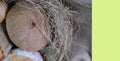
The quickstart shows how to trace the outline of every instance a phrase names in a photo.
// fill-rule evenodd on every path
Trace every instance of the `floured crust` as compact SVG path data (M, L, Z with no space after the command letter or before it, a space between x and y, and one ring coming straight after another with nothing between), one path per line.
M29 52L24 50L18 49L14 49L16 50L12 50L6 57L4 57L2 61L43 61L43 59L41 55L37 52Z
M5 3L1 1L0 2L0 22L1 24L4 20L5 19L8 7L9 6Z
M7 58L9 61L34 61L32 59L24 56L17 55L17 54L18 53L14 52L10 54L9 55Z
M34 6L34 5L28 2L21 2L19 3L18 3L13 7L12 8L8 13L6 20L6 26L8 33L9 36L12 42L17 46L22 49L29 51L36 51L44 49L48 43L48 38L47 40L46 33L47 33L45 29L46 28L45 25L45 21L46 19L42 13L38 12L38 11Z

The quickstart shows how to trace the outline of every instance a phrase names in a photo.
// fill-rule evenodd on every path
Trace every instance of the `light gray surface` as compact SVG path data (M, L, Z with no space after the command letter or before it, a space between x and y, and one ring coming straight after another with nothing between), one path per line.
M73 31L74 35L73 34L74 38L72 44L71 51L75 53L72 53L72 56L71 61L91 61L91 53L92 55L91 51L92 47L91 46L92 32L92 15L91 10L92 12L91 8L83 6L79 6L79 8L77 5L77 8L76 8L78 12L75 16L74 25L73 24L74 28L74 33ZM76 7L76 6L72 6L75 7Z

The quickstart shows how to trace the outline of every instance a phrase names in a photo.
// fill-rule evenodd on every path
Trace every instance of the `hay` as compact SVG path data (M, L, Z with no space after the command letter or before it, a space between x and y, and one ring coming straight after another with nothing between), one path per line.
M48 20L44 21L46 22L46 29L48 29L48 33L49 34L45 35L48 39L49 41L49 45L43 50L41 52L46 58L47 61L70 61L69 58L70 60L69 56L70 57L68 52L71 44L72 39L72 35L73 29L72 22L71 22L73 15L72 16L72 11L71 11L66 7L64 7L61 1L55 0L25 0L27 1L33 4L34 4L34 5L38 11L42 12L44 15L45 16L46 16ZM48 23L50 23L52 27L51 27L50 31L47 26L48 26ZM44 34L44 31L43 32Z
M46 59L46 61L70 61L70 55L69 51L73 37L72 38L73 34L72 35L73 31L73 24L72 22L73 18L73 14L74 12L69 10L69 7L65 7L62 2L61 0L25 0L33 4L35 8L36 10L37 8L37 12L41 12L47 19L48 20L45 20L46 25L47 35L44 30L41 29L38 24L40 23L36 23L38 26L37 26L43 33L45 37L49 40L49 44L48 45L44 50L40 51ZM21 0L13 0L16 1L23 1ZM47 27L50 26L52 27ZM34 10L33 8L32 10Z

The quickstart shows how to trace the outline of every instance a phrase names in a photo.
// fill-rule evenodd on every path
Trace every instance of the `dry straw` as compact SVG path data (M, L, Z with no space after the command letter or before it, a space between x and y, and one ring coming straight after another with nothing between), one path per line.
M47 34L51 36L50 38L48 37L46 38L49 38L49 43L48 47L40 52L43 53L46 58L47 61L70 61L69 58L70 60L69 56L70 57L68 53L71 43L72 39L72 34L73 30L72 25L71 19L72 21L72 14L70 10L68 10L68 8L63 6L62 2L57 0L26 0L34 4L39 11L41 11L44 15L45 16L46 16L48 20L46 20L46 27L48 22L49 23L50 23L52 27L50 28L52 29L48 30L49 33ZM47 27L46 28L47 30Z
M48 38L49 42L49 45L44 49L45 50L39 51L43 54L47 61L70 61L70 57L69 52L70 46L73 38L72 37L73 28L72 24L73 14L72 15L73 11L71 11L66 7L63 5L61 0L57 1L59 0L25 0L33 4L34 6L37 10L37 11L42 13L47 19L46 21L45 19L46 29L48 33L46 34L43 29L43 31L42 31L45 37L46 36ZM50 24L51 28L49 30L48 24ZM39 26L37 27L41 30L42 30ZM36 24L38 24L37 22Z

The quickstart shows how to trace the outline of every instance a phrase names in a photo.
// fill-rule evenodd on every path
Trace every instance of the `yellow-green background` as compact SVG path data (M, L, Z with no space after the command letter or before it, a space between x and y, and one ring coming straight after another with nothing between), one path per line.
M92 61L120 61L120 0L93 0L92 3L93 7L92 5L92 55L93 53L92 57Z

